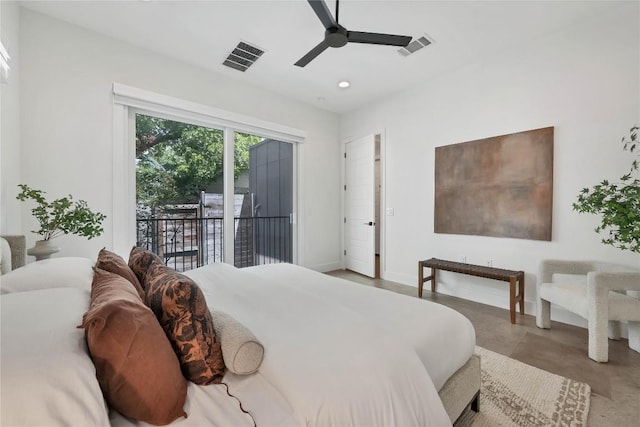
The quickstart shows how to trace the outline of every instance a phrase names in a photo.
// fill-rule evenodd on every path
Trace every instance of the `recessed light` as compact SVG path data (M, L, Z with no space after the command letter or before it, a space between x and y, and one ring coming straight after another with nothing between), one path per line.
M350 82L345 80L338 82L338 87L343 88L348 88L350 86Z

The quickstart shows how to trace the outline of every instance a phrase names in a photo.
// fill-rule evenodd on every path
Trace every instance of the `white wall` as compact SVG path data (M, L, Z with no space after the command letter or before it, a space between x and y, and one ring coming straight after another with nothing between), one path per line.
M526 311L534 313L536 274L539 262L542 258L597 259L640 266L640 256L603 245L593 229L598 222L596 216L573 213L571 206L581 188L594 185L604 178L617 179L629 170L632 157L623 151L620 140L633 124L640 122L640 37L638 24L639 2L627 2L610 14L579 23L562 31L486 58L481 61L433 79L422 86L381 101L371 106L343 115L341 123L341 138L357 137L384 128L386 133L383 209L394 208L395 216L386 216L386 246L383 277L417 287L417 260L433 257L456 260L463 256L471 263L484 264L491 258L493 266L526 271ZM555 125L554 160L553 239L549 242L502 238L437 234L433 233L434 167L434 147L532 129ZM442 272L438 291L508 308L507 287L505 283ZM419 55L430 54L427 49Z
M302 190L305 196L300 215L305 242L301 255L304 265L321 270L334 268L340 264L340 224L339 174L339 121L338 116L216 74L45 16L26 9L21 9L20 32L22 70L21 75L22 160L21 180L30 185L45 190L52 196L69 194L88 201L89 206L106 214L105 235L91 241L75 236L64 236L56 240L65 255L95 256L100 248L112 244L112 85L116 82L300 129L307 132L302 161ZM33 221L28 211L23 210L23 233L32 228Z
M10 55L10 74L8 82L0 85L0 205L0 234L21 234L21 209L20 202L15 199L17 192L17 186L20 182L20 144L19 89L20 85L19 76L20 61L19 46L19 7L15 1L1 1L0 6L0 39Z

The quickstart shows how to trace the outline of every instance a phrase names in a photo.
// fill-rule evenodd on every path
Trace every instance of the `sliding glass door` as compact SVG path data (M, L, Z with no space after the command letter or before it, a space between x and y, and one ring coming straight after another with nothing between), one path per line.
M294 233L294 144L225 128L219 129L141 113L135 114L136 154L136 243L159 255L171 267L183 271L214 262L228 262L240 267L270 263L294 261L293 237Z

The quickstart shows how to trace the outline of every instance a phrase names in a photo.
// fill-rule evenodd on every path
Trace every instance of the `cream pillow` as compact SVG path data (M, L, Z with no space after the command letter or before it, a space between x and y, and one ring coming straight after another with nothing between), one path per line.
M262 361L264 354L264 347L247 327L226 313L220 311L214 310L212 316L216 336L220 339L223 358L227 369L233 373L240 375L244 375L251 374L257 371Z
M0 294L55 288L67 287L84 289L90 291L93 277L93 261L87 258L75 257L62 257L38 261L31 263L0 276Z

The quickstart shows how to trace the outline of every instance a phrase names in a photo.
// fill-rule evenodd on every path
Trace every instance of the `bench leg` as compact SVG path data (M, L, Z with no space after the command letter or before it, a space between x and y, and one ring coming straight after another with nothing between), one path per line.
M479 413L480 409L480 392L477 392L475 396L471 403L471 410L477 413Z
M423 286L424 282L423 275L423 267L422 262L419 261L418 264L418 297L422 299Z
M516 289L516 281L515 277L511 277L510 280L510 313L511 323L515 325L515 301L516 297L515 293Z
M524 309L524 289L525 285L524 280L524 275L519 281L519 293L520 297L519 304L520 312L521 314L525 314Z
M436 280L436 269L432 267L431 270L431 292L434 293L435 293Z

